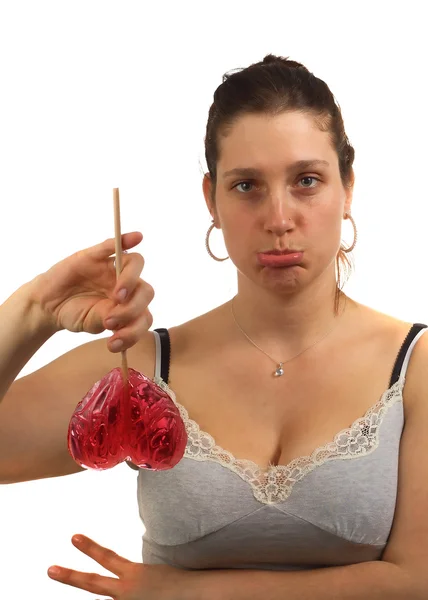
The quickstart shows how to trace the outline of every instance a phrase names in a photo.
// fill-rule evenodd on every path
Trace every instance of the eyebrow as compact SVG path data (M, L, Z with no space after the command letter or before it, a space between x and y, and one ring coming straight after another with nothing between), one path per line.
M305 169L310 167L323 166L330 166L328 162L324 160L316 159L310 159L306 160L300 160L293 163L287 168L287 171L293 171L299 169ZM234 169L227 171L223 174L223 179L224 179L232 175L245 176L259 176L262 174L261 170L254 168L234 168Z

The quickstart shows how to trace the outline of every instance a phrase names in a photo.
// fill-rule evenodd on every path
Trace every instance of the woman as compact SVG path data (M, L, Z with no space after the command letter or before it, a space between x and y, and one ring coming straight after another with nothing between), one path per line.
M268 54L263 61L224 78L210 108L205 141L208 170L203 181L203 194L213 222L206 236L208 253L217 260L209 245L212 228L221 228L229 255L237 269L238 293L231 301L178 327L148 331L153 321L148 306L155 292L139 277L145 260L137 253L125 255L124 269L116 285L113 263L114 240L79 252L23 286L0 308L0 321L6 333L1 341L0 475L4 483L58 476L83 470L68 455L65 433L77 399L118 363L114 353L128 348L130 365L159 382L178 404L189 438L184 458L169 472L138 471L138 498L144 526L143 565L129 562L84 537L78 547L120 578L115 579L60 569L57 581L123 600L133 598L318 598L424 598L428 587L425 565L428 555L427 401L428 384L424 372L428 351L426 325L403 322L362 305L341 292L340 268L351 266L347 256L355 245L358 233L351 215L354 151L345 133L340 109L327 85L299 63ZM24 365L50 336L62 329L99 333L108 328L115 331L106 354L104 339L81 346L27 377L13 381ZM348 219L353 223L354 242L347 247L341 244L342 221ZM130 249L141 241L139 232L123 235L123 248ZM116 295L121 287L129 292L124 300Z

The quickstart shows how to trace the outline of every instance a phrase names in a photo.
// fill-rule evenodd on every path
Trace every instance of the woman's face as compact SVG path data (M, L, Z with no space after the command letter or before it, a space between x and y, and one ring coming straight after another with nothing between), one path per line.
M208 207L217 225L221 227L229 256L240 272L255 282L261 278L275 287L299 287L320 276L334 277L335 259L340 247L343 217L350 209L353 190L346 190L341 182L337 155L330 142L328 133L319 130L311 117L294 111L274 116L248 114L243 116L233 125L226 138L221 138L217 168L216 205L211 206L209 176L204 178L203 190ZM304 251L300 265L284 268L268 268L259 264L258 253L277 248ZM321 161L313 164L298 164L298 161Z

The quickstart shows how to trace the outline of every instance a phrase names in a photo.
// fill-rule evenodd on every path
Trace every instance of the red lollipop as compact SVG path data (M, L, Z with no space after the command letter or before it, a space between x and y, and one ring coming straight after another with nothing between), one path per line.
M85 467L100 470L112 468L124 460L129 460L141 468L156 470L166 470L174 467L183 457L187 441L187 435L178 409L168 394L150 379L132 368L128 371L128 385L124 385L121 369L115 368L93 386L76 408L69 424L68 437L68 445L70 453L76 462Z
M77 406L69 423L68 436L68 449L74 460L83 467L101 470L112 468L124 460L129 460L142 469L165 470L173 468L183 457L187 442L187 433L178 408L172 399L162 388L149 378L135 370L127 367L126 350L122 353L122 369L115 368L93 386ZM114 194L116 251L116 272L118 277L122 269L121 260L122 255L120 229L119 202L119 193L115 187Z

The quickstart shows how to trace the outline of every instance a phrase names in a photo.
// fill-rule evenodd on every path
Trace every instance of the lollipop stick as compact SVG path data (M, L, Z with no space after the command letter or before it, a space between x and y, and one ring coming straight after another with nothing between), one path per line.
M115 231L115 253L116 279L117 281L122 270L122 250L121 233L120 210L119 188L113 188L114 215ZM125 389L127 389L128 381L128 367L127 363L126 350L121 352L122 360L122 373Z

